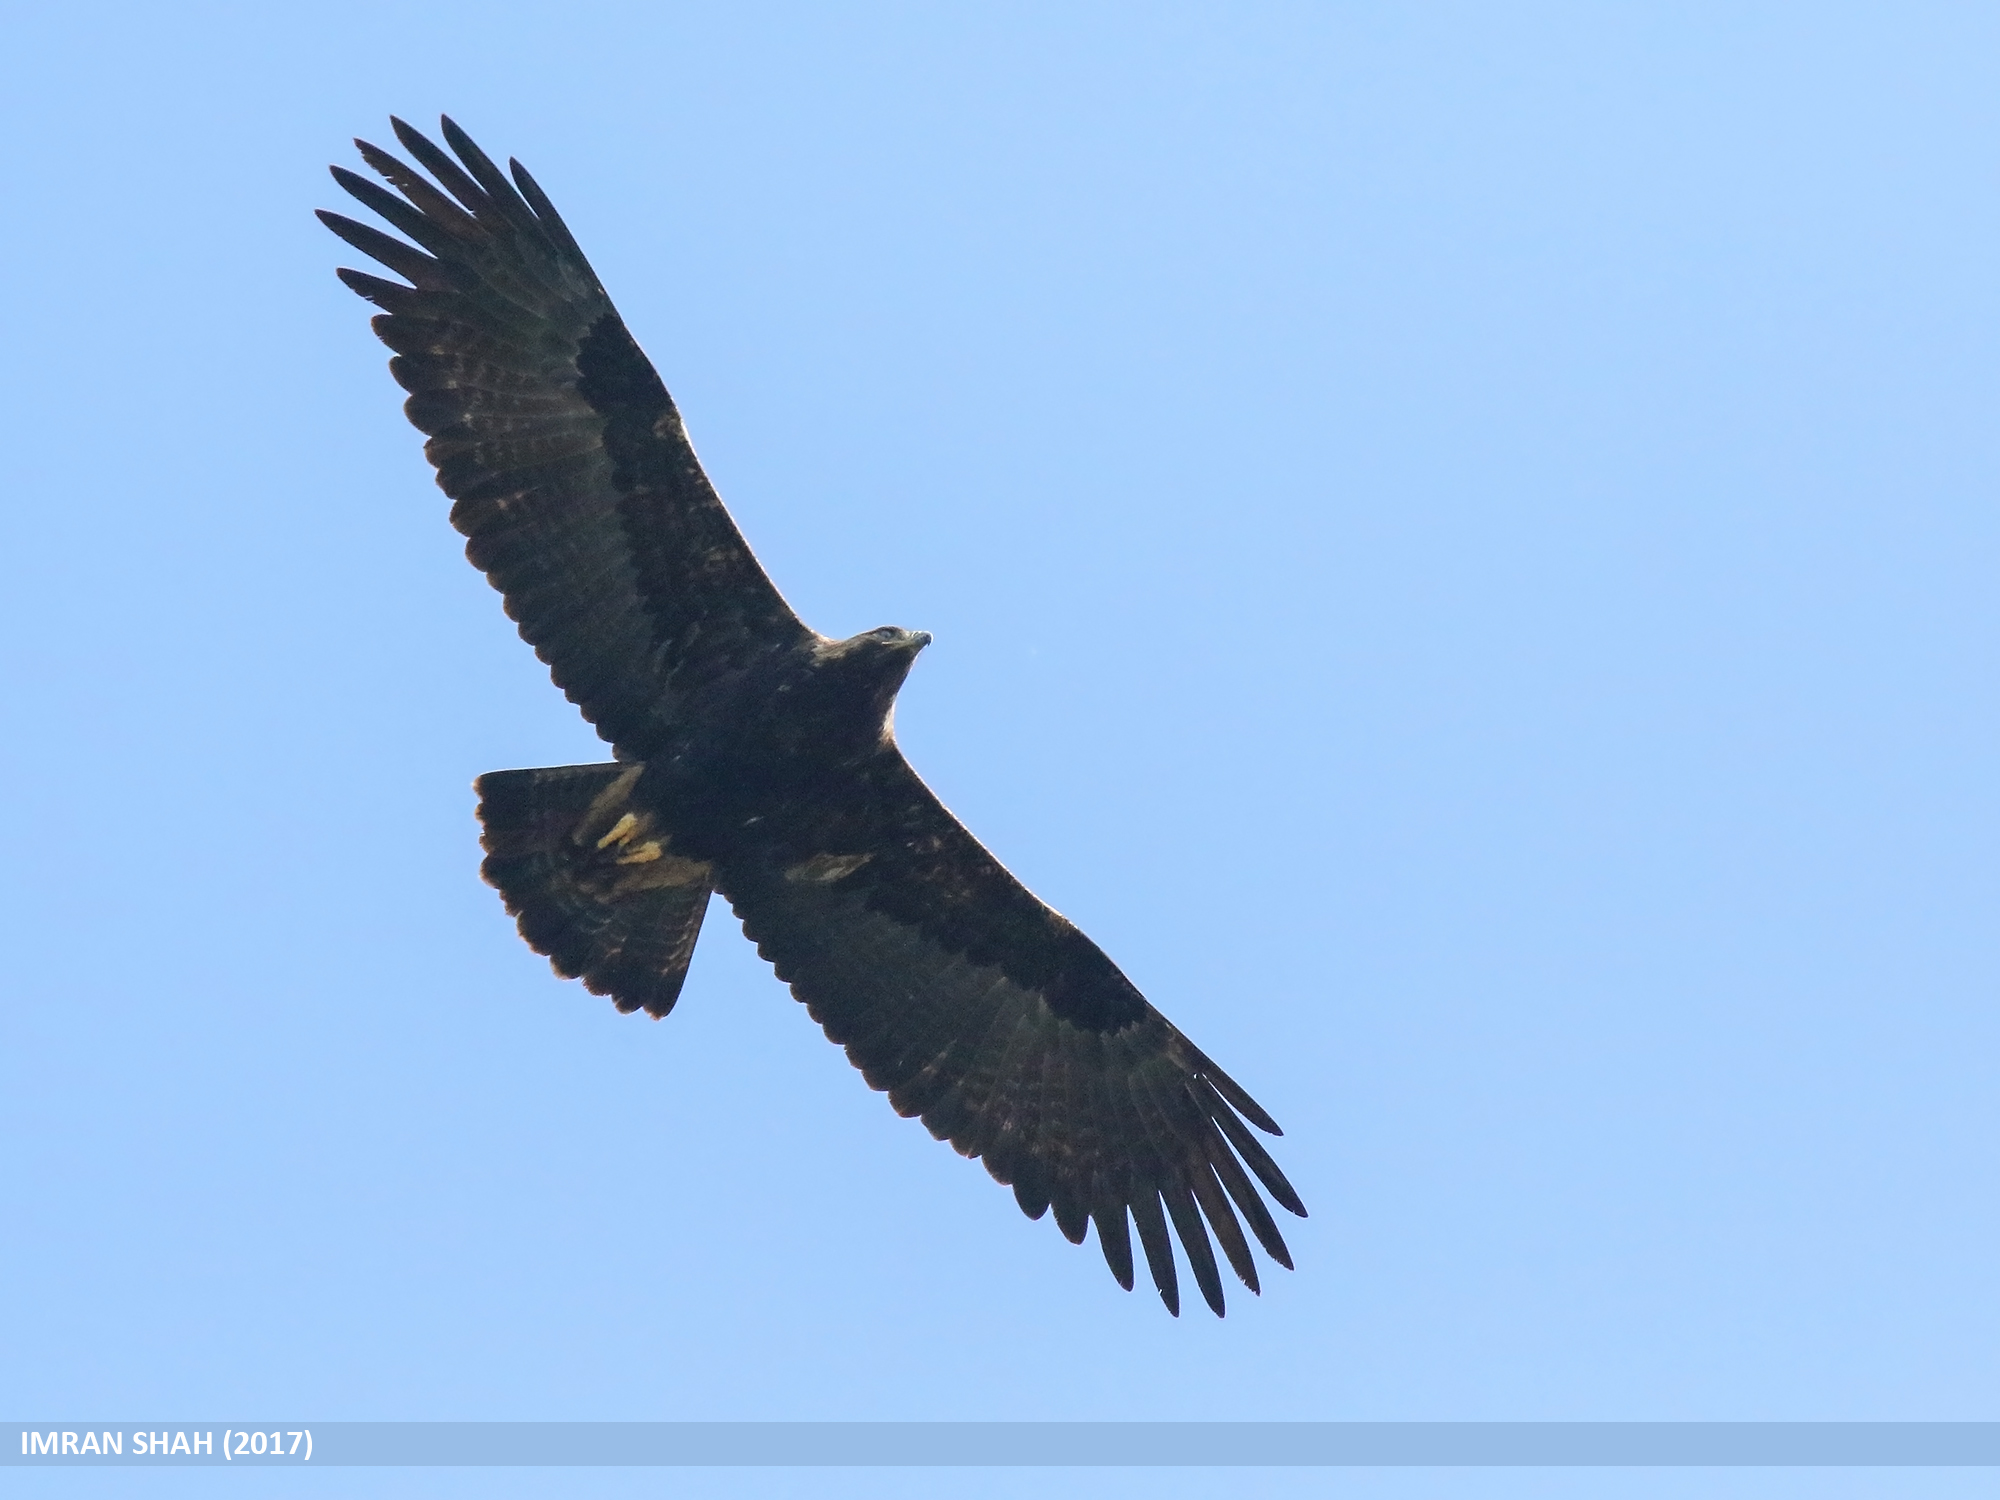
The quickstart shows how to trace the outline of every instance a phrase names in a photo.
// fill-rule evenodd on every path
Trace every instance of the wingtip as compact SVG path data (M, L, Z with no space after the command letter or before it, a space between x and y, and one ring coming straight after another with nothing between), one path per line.
M363 161L386 178L389 174L388 168L401 165L394 156L385 149L363 138L355 137L354 144Z
M390 121L393 133L406 149L419 153L424 147L430 145L429 139L400 117L391 114Z
M351 246L359 250L363 247L356 241L371 234L379 234L368 226L333 210L314 209L314 216L330 231Z

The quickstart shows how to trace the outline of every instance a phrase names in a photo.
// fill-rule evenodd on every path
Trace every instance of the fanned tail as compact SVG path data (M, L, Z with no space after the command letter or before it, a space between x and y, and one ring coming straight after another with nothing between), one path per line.
M499 891L525 940L564 977L581 978L589 991L610 996L622 1012L643 1009L655 1018L667 1015L678 998L714 884L710 866L673 855L668 840L629 799L643 766L617 763L489 772L475 782L485 858L481 876Z

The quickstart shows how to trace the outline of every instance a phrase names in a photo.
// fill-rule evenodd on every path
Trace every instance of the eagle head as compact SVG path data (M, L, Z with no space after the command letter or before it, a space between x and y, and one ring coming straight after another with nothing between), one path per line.
M887 733L894 702L917 656L932 640L930 633L885 625L842 640L824 642L817 651L816 676L830 684L838 684L837 695L850 711L859 709L870 739Z

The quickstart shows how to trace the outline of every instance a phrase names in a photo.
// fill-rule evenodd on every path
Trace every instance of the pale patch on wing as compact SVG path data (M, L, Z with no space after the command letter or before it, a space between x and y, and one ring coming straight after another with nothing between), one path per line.
M847 877L873 859L872 853L838 855L822 853L791 866L784 871L784 879L796 883L829 884Z

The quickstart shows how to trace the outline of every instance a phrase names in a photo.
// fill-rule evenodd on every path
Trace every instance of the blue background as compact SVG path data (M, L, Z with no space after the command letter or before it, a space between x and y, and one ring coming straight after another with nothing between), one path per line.
M2000 993L1996 445L1996 17L1983 5L342 5L21 8L4 59L4 803L0 1411L24 1418L1989 1418L2000 1414ZM330 274L357 259L310 219L351 136L442 109L536 171L675 393L709 470L779 587L829 634L894 622L936 633L897 715L904 749L953 809L1280 1118L1279 1157L1314 1211L1262 1297L1172 1320L867 1089L715 908L679 1011L657 1026L552 978L478 880L470 780L482 770L602 758L462 555L359 304ZM576 1485L727 1493L1212 1493L1220 1475L579 1475ZM1969 1493L1973 1475L1623 1476L1629 1493ZM1608 1476L1346 1475L1355 1492L1601 1493ZM376 1476L413 1493L569 1484L552 1476ZM1306 1494L1331 1476L1259 1474L1238 1488ZM255 1482L331 1493L359 1473Z

